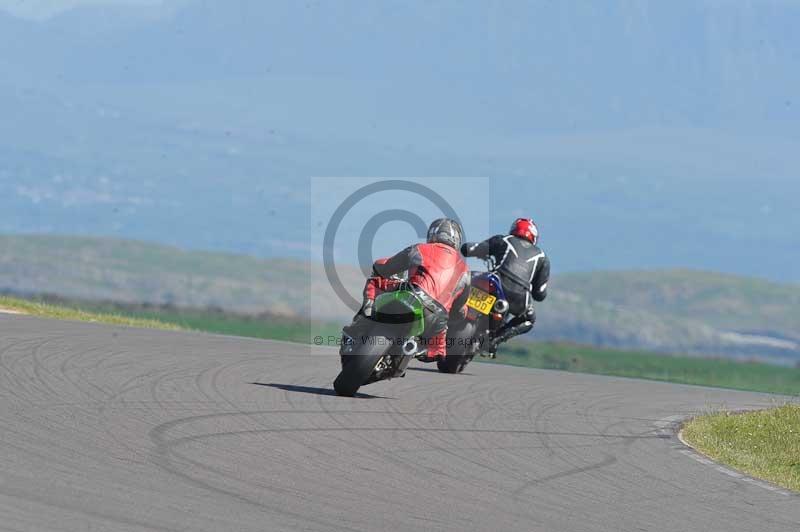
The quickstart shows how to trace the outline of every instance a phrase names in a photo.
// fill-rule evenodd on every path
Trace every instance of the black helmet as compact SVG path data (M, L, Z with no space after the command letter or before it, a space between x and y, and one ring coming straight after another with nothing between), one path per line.
M456 249L460 249L463 239L463 229L460 223L455 220L447 218L441 218L433 221L428 230L427 239L427 243L443 243Z

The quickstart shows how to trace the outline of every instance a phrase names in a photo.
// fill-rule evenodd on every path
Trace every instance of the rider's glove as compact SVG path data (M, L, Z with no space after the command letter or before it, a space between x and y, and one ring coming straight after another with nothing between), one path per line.
M362 308L363 315L369 318L373 316L374 312L374 299L366 299Z

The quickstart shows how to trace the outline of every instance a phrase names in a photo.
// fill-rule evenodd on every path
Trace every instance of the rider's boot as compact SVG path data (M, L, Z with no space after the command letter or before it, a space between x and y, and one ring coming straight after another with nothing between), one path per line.
M447 331L445 330L432 337L427 340L427 350L417 356L416 358L421 361L426 363L439 361L444 359L446 355L446 339Z
M525 321L517 325L506 326L498 330L492 337L487 340L484 351L489 358L495 358L496 356L497 348L503 343L518 335L528 333L533 327L533 322L529 321Z

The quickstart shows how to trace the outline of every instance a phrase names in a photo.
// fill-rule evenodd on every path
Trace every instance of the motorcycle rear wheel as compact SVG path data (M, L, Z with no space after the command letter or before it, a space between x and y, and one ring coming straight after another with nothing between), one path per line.
M467 363L465 355L447 355L444 359L437 361L438 370L442 373L448 373L453 374L462 372Z
M477 326L474 322L464 320L453 324L448 332L448 341L447 356L442 360L437 361L437 365L439 372L453 374L462 372L472 358L469 353Z
M365 384L371 375L380 359L382 358L392 345L388 339L374 337L367 341L355 345L350 353L342 356L342 369L333 384L334 389L339 396L351 397L355 396L361 386Z

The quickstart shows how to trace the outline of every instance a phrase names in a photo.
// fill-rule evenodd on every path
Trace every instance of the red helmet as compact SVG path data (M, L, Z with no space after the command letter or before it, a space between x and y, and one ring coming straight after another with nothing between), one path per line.
M537 226L532 219L518 218L512 225L510 229L510 234L527 240L535 245L538 243L539 233Z

